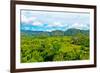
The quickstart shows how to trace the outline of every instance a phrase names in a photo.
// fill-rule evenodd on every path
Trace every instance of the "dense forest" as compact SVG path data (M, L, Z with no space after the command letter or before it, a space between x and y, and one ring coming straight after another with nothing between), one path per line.
M25 30L21 30L21 61L22 63L39 62L57 61L62 61L79 60L85 60L89 59L89 30L72 29L69 29L65 31L57 30L49 32L45 31L33 31Z

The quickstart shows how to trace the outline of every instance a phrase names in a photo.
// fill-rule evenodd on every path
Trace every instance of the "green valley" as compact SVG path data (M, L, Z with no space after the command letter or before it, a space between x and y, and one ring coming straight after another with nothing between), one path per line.
M57 61L63 61L80 60L88 60L89 58L89 31L76 29L70 29L70 30L63 32L65 31L58 31L58 30L50 32L38 32L22 31L21 34L21 61L22 63L39 62Z

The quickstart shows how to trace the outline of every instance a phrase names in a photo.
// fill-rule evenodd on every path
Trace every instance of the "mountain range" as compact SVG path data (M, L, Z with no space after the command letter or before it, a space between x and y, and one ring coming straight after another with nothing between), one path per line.
M37 31L25 30L21 30L21 34L31 35L38 36L71 36L75 35L79 33L86 35L89 35L89 30L84 30L72 28L65 31L57 30L55 30L50 32L48 31Z

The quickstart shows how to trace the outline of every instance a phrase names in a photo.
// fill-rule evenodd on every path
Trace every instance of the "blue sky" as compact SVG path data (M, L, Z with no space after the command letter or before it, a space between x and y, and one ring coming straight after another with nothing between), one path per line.
M73 28L85 30L89 29L90 25L89 22L90 24L90 14L88 13L81 13L67 12L63 12L47 11L37 11L25 10L21 10L21 30L25 30L40 31L47 31L60 30L64 31L70 28Z

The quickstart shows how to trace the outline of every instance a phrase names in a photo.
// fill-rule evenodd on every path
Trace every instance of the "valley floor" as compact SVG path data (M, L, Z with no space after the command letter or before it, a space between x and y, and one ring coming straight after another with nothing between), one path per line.
M28 36L22 35L21 38L21 62L24 63L39 62L55 61L63 61L78 60L85 60L89 59L89 40L88 36L80 36L82 35L76 36L54 36L44 37L38 36L40 37Z

